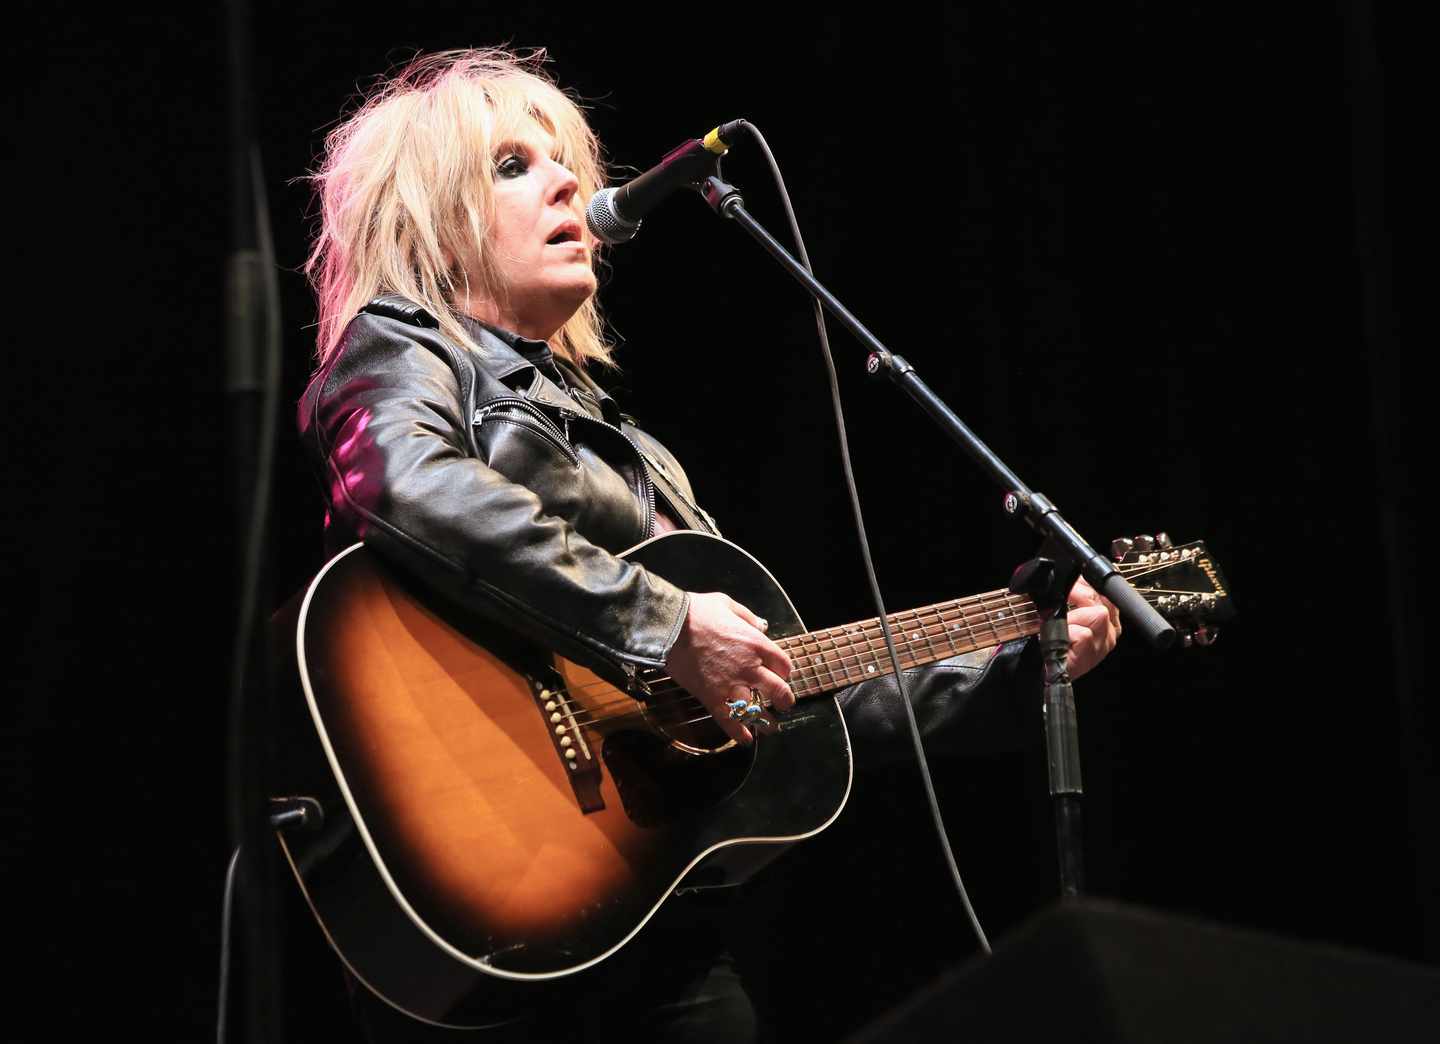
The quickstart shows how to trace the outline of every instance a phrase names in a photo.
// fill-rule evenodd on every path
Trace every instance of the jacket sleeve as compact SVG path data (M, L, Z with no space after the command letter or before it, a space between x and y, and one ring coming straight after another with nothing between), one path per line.
M1032 747L1044 742L1044 727L1040 656L1034 639L1024 639L904 671L911 701L926 753L949 752L981 753ZM853 686L837 694L850 736L853 758L857 768L874 767L914 756L911 734L893 674Z
M332 527L375 548L460 605L486 615L621 684L634 667L662 667L686 617L689 595L675 586L587 541L565 520L546 514L534 492L503 477L475 455L464 366L458 365L457 348L436 332L411 328L392 320L363 316L353 324L336 360L313 381L300 407L302 436L322 465Z

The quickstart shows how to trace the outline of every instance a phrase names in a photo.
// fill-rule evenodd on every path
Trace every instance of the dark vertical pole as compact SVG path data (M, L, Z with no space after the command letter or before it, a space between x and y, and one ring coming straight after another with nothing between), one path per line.
M1066 901L1085 896L1084 864L1081 828L1081 798L1083 790L1079 756L1077 715L1066 662L1070 647L1065 599L1062 595L1058 610L1041 610L1040 646L1044 663L1044 703L1050 790L1054 804L1058 858L1062 895Z
M1081 573L1076 565L1061 559L1057 548L1047 538L1038 557L1021 565L1012 577L1009 589L1034 601L1040 623L1039 642L1043 665L1042 693L1048 763L1049 787L1054 806L1058 864L1062 896L1068 902L1086 895L1081 814L1082 781L1078 740L1078 723L1067 659L1071 648L1068 629L1068 594ZM1032 501L1050 503L1041 494L1031 494Z
M1424 950L1431 959L1440 958L1440 815L1433 747L1426 739L1430 726L1414 687L1406 613L1400 503L1403 487L1397 466L1397 443L1390 417L1396 390L1392 376L1395 329L1384 212L1380 122L1381 100L1372 0L1352 0L1349 10L1352 154L1355 190L1357 239L1379 509L1395 687L1410 803L1413 845L1415 849L1420 925Z
M276 432L280 352L279 296L256 134L256 111L249 0L227 0L231 247L226 270L226 395L231 421L235 491L239 594L229 694L228 749L228 817L233 843L239 847L237 933L242 950L236 980L241 993L229 1010L242 1013L246 1041L275 1044L282 1040L278 900L279 879L273 833L267 826L269 707L264 624L269 601L266 564L270 487Z

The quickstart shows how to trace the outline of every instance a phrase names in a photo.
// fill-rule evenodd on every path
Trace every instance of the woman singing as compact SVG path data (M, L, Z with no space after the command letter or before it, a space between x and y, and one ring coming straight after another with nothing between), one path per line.
M680 529L716 533L680 465L654 436L637 428L595 380L610 363L596 304L595 243L584 225L584 204L605 181L599 146L579 106L550 80L537 60L488 49L422 57L380 87L329 138L316 180L322 219L309 267L319 300L318 369L300 405L299 425L329 500L325 541L331 554L357 541L449 599L622 686L646 670L661 669L687 689L731 738L745 745L793 707L790 662L754 612L723 594L685 590L616 555L660 533ZM510 1027L471 1031L482 1040L748 1041L758 1039L757 1019L728 954L729 889L670 900L632 941L575 981L572 998ZM1031 743L1039 734L1039 700L1024 641L1003 646L987 661L941 664L915 674L911 693L925 730L953 748ZM859 763L903 755L909 738L894 726L895 689L875 683L842 697ZM1112 646L1119 627L1112 613L1081 587L1072 614L1072 677L1094 665ZM352 980L355 1010L373 1041L463 1039L466 1035L408 1019ZM729 713L737 699L773 708L748 726Z

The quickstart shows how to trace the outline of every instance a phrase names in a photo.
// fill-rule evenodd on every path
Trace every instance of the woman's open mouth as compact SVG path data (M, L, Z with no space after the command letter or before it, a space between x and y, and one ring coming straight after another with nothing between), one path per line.
M582 240L578 223L567 223L559 228L552 237L547 240L547 245L559 245L567 243L578 243Z

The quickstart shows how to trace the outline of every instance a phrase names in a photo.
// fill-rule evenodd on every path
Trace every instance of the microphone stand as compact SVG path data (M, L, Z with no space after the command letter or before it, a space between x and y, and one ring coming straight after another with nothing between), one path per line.
M719 178L717 165L715 174L693 185L717 214L735 220L868 349L867 372L875 378L887 378L902 388L1005 491L1004 509L1011 517L1029 524L1044 539L1037 556L1015 571L1010 587L1035 602L1041 622L1041 650L1045 665L1044 698L1050 789L1054 801L1062 893L1068 901L1085 895L1080 820L1081 780L1076 712L1065 660L1069 651L1067 597L1078 575L1115 605L1126 622L1157 648L1169 647L1176 638L1175 629L1118 572L1108 558L1096 552L1062 516L1049 498L1030 489L921 379L912 364L889 350L747 211L739 191Z

